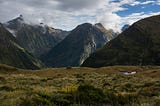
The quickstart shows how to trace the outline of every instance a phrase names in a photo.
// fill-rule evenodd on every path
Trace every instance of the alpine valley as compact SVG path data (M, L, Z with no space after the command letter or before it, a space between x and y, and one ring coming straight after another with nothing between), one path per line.
M160 15L149 17L138 21L131 25L125 25L122 29L122 33L118 34L111 29L105 29L101 23L94 24L86 23L79 25L71 31L65 31L60 29L56 29L41 23L37 25L33 24L27 23L22 15L5 23L0 23L0 106L160 106L160 31Z
M160 106L160 0L0 0L0 106Z

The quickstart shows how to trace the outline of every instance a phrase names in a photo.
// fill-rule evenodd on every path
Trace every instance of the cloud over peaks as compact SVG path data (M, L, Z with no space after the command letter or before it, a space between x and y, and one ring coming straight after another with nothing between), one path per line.
M93 24L101 22L106 28L110 28L116 30L116 31L120 31L122 25L126 23L126 24L135 22L139 19L144 18L144 16L150 16L149 13L158 14L158 12L152 11L151 11L147 13L143 11L139 12L140 13L144 12L143 13L143 14L136 15L134 19L132 16L135 12L136 13L133 8L137 9L136 6L144 5L142 6L151 5L158 5L160 4L160 0L142 0L144 1L136 0L0 0L0 22L5 22L18 16L21 14L24 16L26 21L29 22L36 24L43 22L44 23L54 27L63 29L70 30L77 26L77 25L85 22L89 22ZM121 16L124 14L119 14L118 12L125 11L129 10L130 13L126 14L124 15L126 16ZM143 10L145 9L147 8L143 8ZM139 16L142 15L143 17Z

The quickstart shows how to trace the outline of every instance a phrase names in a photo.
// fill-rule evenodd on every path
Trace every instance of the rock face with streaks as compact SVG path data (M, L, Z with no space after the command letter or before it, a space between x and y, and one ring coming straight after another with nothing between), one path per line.
M42 63L31 54L25 50L25 49L21 47L19 43L13 35L7 30L5 28L1 23L0 26L0 62L1 64L5 64L13 66L20 68L29 69L38 69L43 67Z
M116 34L111 30L106 30L100 23L93 25L89 23L86 23L79 25L73 30L71 32L64 40L57 45L50 51L46 54L42 56L42 59L45 64L50 67L58 67L75 66L80 66L90 54L94 52L98 49L102 47L109 41L115 37L116 37Z
M4 23L4 25L8 31L14 35L19 42L21 46L34 55L34 56L39 57L47 52L56 45L64 39L69 33L69 32L58 29L55 29L46 25L45 25L42 23L39 24L41 25L35 25L27 24L24 19L22 15L20 15L20 16L12 20L7 22L8 23Z

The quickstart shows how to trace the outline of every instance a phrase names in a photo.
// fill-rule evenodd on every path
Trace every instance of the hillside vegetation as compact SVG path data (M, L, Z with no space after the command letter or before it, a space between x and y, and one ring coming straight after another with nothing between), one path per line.
M19 42L16 39L10 32L6 30L2 24L0 22L0 62L1 64L5 64L13 66L20 68L27 69L39 69L43 67L43 65L40 60L39 60L30 53L20 46Z
M118 36L118 37L112 40L105 45L101 50L97 51L90 56L83 64L82 66L89 67L102 67L116 65L160 65L160 20L160 15L156 15L158 16L154 16L146 18L136 22L119 35Z
M8 66L4 65L0 65L0 105L3 106L160 106L160 67L147 66L143 67L133 66L120 66L97 68L81 68L77 67L73 68L70 67L66 68L59 68L39 70L23 70ZM124 75L124 71L131 72L137 72L136 74L130 75Z

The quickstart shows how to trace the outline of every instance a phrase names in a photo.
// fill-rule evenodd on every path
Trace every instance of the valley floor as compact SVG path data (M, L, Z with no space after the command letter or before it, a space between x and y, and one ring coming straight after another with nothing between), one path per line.
M58 68L38 70L24 70L15 68L3 65L0 65L0 106L31 106L29 105L38 106L160 106L160 66L142 66L144 67L136 66L118 66L98 68L83 68L79 67L71 68ZM124 72L137 72L131 75L125 75Z

